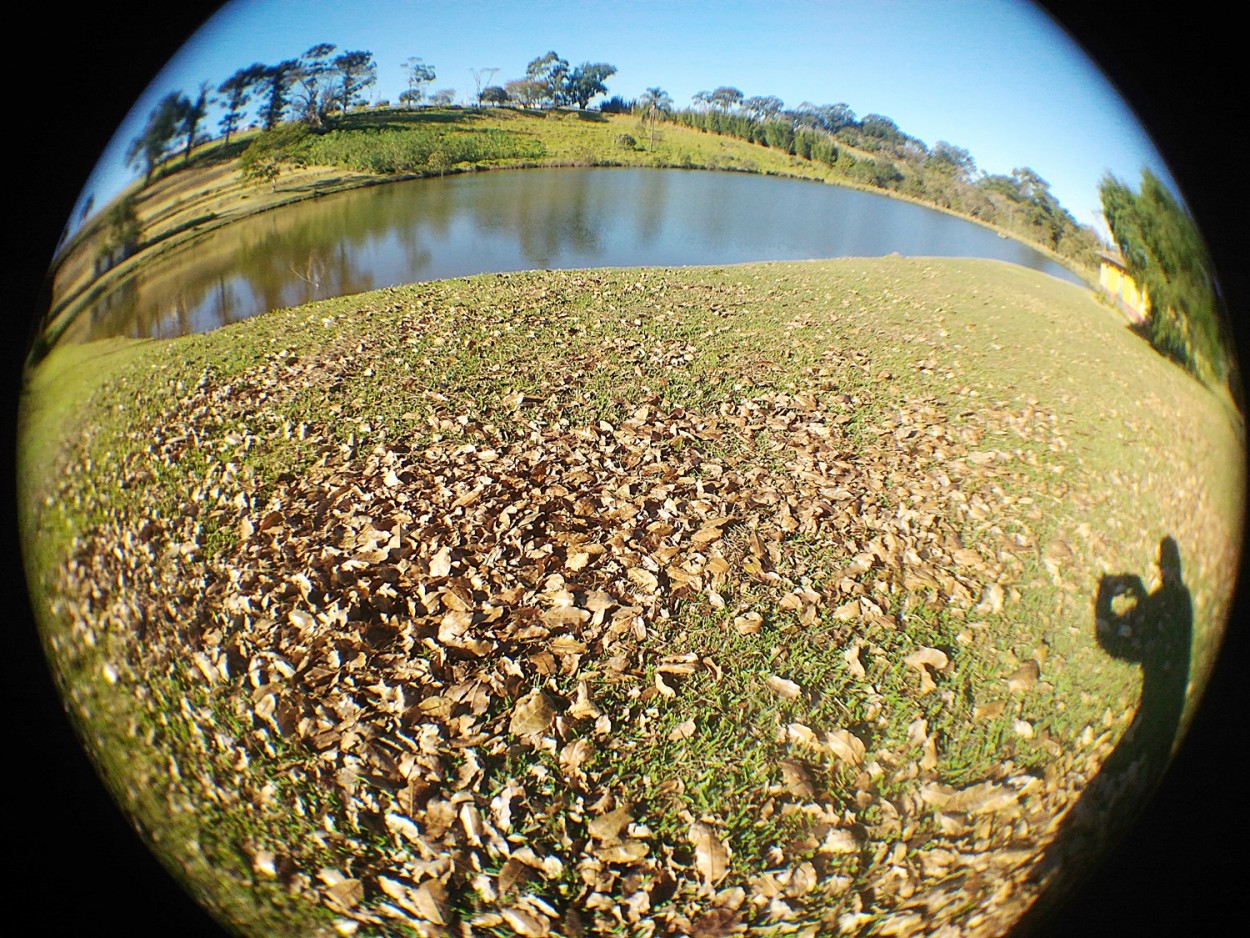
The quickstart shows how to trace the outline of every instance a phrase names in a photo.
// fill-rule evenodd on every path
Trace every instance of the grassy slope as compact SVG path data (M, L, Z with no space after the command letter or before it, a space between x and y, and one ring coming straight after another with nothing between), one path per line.
M1106 657L1092 637L1091 601L1103 572L1148 574L1161 536L1177 538L1194 604L1194 688L1200 687L1227 610L1239 535L1242 451L1225 408L1075 287L997 262L914 259L849 260L712 269L513 274L401 288L276 313L213 333L133 348L94 374L100 385L82 410L68 477L40 471L24 476L27 506L58 485L27 529L49 539L30 554L49 564L30 578L60 604L46 628L55 663L120 797L141 815L169 861L215 887L205 900L252 928L326 920L314 874L323 865L350 872L367 884L359 913L377 909L376 875L407 876L391 835L360 820L368 804L314 781L317 758L251 714L257 696L244 677L211 683L163 633L136 649L123 602L82 618L82 589L50 562L80 536L76 558L102 582L116 575L109 542L145 543L153 582L192 583L248 561L228 492L244 478L253 506L280 495L297 506L298 480L325 471L368 488L370 455L401 445L433 453L466 443L510 453L536 425L548 444L627 423L641 399L707 416L759 401L778 424L716 442L651 440L666 456L762 470L798 508L824 499L789 471L810 455L842 470L860 508L833 526L771 537L768 511L759 517L760 553L742 528L717 545L731 566L715 590L673 597L628 654L641 670L615 682L610 659L580 664L614 729L587 766L617 798L638 801L653 852L668 843L681 870L686 817L706 817L735 849L730 884L758 890L772 844L803 841L807 824L787 806L803 802L778 766L796 750L776 737L787 724L852 731L868 746L864 773L829 755L801 754L819 789L815 802L857 816L858 850L847 856L794 846L785 863L816 862L828 882L854 885L794 901L809 922L850 914L910 927L881 859L903 844L929 860L908 867L916 888L940 891L939 850L1005 847L1010 837L986 818L956 837L928 811L896 817L925 784L963 788L1022 772L1047 781L1025 806L1036 837L1123 733L1140 693L1140 669ZM60 349L34 374L24 415L27 452L53 454L66 409L38 391L76 350ZM677 695L656 694L655 669L666 657L692 653L718 666L673 679ZM902 659L924 647L950 655L935 692L921 693L918 671ZM1042 680L1025 694L1008 691L1006 677L1044 645ZM926 557L902 558L910 530L931 512L946 541L913 541ZM527 778L525 750L487 760L493 778ZM262 847L293 864L282 885L252 869ZM527 887L561 906L579 885L572 875ZM716 903L680 885L666 908L687 911ZM874 601L888 618L839 613L857 595ZM940 912L943 917L986 901L971 885ZM804 689L793 701L765 689L778 674ZM491 904L466 892L455 907L486 915ZM991 585L1002 587L1003 606L974 606ZM529 806L563 810L535 783ZM764 616L759 632L733 624L754 609ZM873 542L889 559L856 566ZM154 543L140 529L149 517L165 525ZM866 676L857 678L845 653L856 645ZM552 678L551 693L574 694L567 675ZM863 913L850 908L852 893L876 897ZM977 559L954 563L950 536ZM198 440L189 450L166 442L190 431ZM936 765L924 762L924 732L935 744ZM219 505L192 520L187 504Z

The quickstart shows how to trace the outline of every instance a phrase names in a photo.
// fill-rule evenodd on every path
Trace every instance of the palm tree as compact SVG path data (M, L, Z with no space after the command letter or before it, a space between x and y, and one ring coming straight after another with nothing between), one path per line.
M654 151L655 123L659 115L669 113L673 103L671 97L659 87L653 87L647 89L639 99L638 106L644 121L648 123L650 128L650 139L649 150Z

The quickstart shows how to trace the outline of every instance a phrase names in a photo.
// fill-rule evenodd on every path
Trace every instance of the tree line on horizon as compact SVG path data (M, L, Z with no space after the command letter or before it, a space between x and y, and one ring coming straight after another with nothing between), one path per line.
M1025 166L1007 175L983 173L967 150L941 140L931 147L900 129L890 117L873 113L860 117L845 103L816 105L806 101L790 109L774 95L749 96L727 85L694 94L689 107L678 109L664 90L652 87L635 101L610 96L596 106L604 113L636 113L654 148L657 121L668 121L710 133L734 137L833 167L850 182L897 193L1007 229L1077 262L1092 266L1099 242L1091 226L1081 224L1061 206L1040 174ZM205 81L193 97L176 91L161 99L126 154L130 164L142 170L145 186L163 161L180 152L186 163L194 146L206 140L201 134L210 105L223 108L217 126L224 144L246 126L273 132L283 121L298 121L314 133L328 127L333 118L365 103L364 91L377 83L377 66L373 54L365 50L341 51L332 43L318 43L298 57L272 64L256 63L237 70L214 89ZM606 82L618 69L607 62L586 62L575 66L552 50L528 62L524 75L501 84L491 83L499 68L472 69L475 104L533 109L588 108L594 99L608 94ZM406 87L398 96L399 107L452 106L455 88L428 89L438 77L435 67L417 56L405 60Z
M1092 269L1101 245L1091 225L1082 225L1058 202L1046 180L1029 167L1017 167L1008 175L982 172L969 151L941 139L931 147L880 113L858 116L846 103L816 104L806 101L789 109L776 95L747 96L736 87L725 85L693 94L689 107L677 108L666 90L654 86L632 101L615 94L596 105L601 113L635 114L652 150L662 120L708 133L733 137L829 166L849 182L899 194L997 226ZM296 58L238 69L215 88L203 82L193 96L173 91L155 105L142 132L129 144L127 161L142 170L146 186L163 161L180 154L185 166L195 145L206 141L201 132L212 104L223 108L217 126L224 144L247 126L264 131L243 154L244 169L255 178L275 178L283 155L307 136L331 128L338 116L367 103L363 93L377 82L377 66L371 51L341 51L332 43L318 43ZM1153 311L1146 328L1147 338L1162 352L1199 374L1225 376L1229 367L1223 348L1214 285L1196 227L1160 182L1147 172L1139 194L1111 176L1099 186L1105 215L1131 275L1148 290ZM608 95L607 80L618 71L612 64L588 62L573 66L553 50L529 61L524 75L501 84L491 83L499 68L471 69L476 104L536 109L587 108L595 98ZM427 90L438 79L435 67L417 56L405 60L406 88L397 96L400 108L453 106L456 89ZM134 217L122 207L113 222L133 235Z

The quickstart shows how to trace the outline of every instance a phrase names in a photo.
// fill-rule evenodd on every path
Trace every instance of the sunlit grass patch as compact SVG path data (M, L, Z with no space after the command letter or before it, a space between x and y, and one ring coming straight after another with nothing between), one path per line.
M1147 571L1162 534L1181 542L1198 644L1217 634L1234 563L1240 501L1221 475L1242 457L1219 404L1070 285L996 263L891 258L722 268L514 273L395 288L278 312L204 335L145 345L98 377L51 498L25 502L48 648L93 750L171 862L194 872L205 890L254 896L222 913L252 929L333 921L364 934L432 933L461 921L482 934L619 933L820 926L904 916L913 896L944 895L954 866L981 863L985 874L938 904L947 922L996 880L1027 904L1027 863L994 872L995 856L1045 849L1054 821L1124 733L1141 695L1140 667L1108 658L1095 639L1091 603L1103 573ZM27 432L51 453L66 405L31 405ZM1195 644L1195 684L1211 653Z

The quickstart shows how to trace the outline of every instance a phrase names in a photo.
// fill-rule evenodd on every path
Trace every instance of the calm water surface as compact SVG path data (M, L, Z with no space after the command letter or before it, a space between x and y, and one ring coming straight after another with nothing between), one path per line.
M367 187L271 211L213 232L190 248L149 262L81 316L92 336L164 337L204 331L281 307L393 285L483 273L545 268L705 265L858 256L970 256L1010 261L1084 286L1078 277L1036 250L970 222L889 197L812 182L742 174L674 170L561 168L477 173Z

